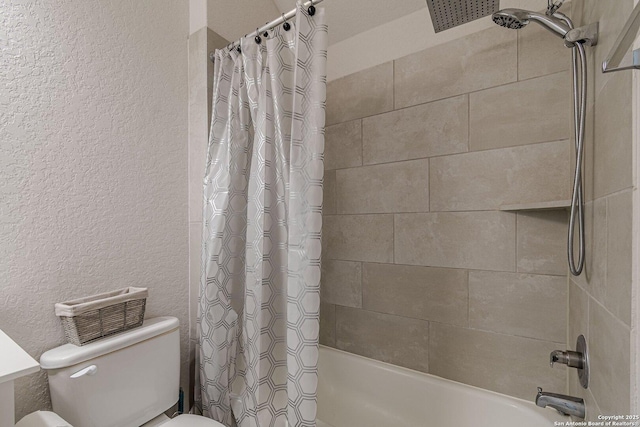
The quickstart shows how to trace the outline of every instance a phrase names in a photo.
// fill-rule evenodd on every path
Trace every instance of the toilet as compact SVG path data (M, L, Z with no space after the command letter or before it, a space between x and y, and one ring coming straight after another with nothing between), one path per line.
M41 356L40 365L47 372L52 403L54 412L36 412L22 419L15 427L57 427L61 426L86 427L225 427L220 423L201 416L183 414L171 419L163 414L178 402L180 361L179 320L173 317L159 317L146 320L141 327L79 347L71 344L66 344L48 351Z

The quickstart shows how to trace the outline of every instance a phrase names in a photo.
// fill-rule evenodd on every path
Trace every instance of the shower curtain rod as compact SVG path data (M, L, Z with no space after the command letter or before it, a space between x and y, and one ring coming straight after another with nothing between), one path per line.
M270 30L294 17L297 13L297 8L295 8L286 13L284 13L278 18L270 22L259 28L253 33L249 33L244 36L245 38L250 34L254 34L257 36L266 31ZM309 0L304 3L302 7L308 8L322 2L324 0ZM239 43L240 40L230 43L225 47L230 48ZM209 57L212 62L215 58L215 53L210 51Z

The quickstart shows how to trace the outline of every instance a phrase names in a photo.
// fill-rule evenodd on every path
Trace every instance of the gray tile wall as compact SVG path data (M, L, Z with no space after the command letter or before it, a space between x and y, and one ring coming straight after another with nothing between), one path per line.
M575 348L575 338L580 334L586 335L590 350L592 378L588 390L581 389L575 371L569 374L569 388L571 393L583 397L587 403L587 419L596 421L599 414L629 413L631 409L630 359L631 349L631 286L632 256L631 231L632 225L632 74L624 72L604 74L599 71L603 60L608 53L633 9L633 0L608 1L588 0L573 0L573 15L576 26L599 21L600 37L598 46L587 49L590 76L589 87L585 168L586 194L587 257L585 273L577 278L571 277L569 288L568 346Z
M494 28L333 81L328 84L327 105L326 159L321 324L322 344L526 399L534 398L537 385L558 392L566 392L566 370L548 367L549 352L566 344L567 286L565 251L567 212L562 210L518 213L500 211L501 205L569 199L571 166L571 80L568 71L570 53L556 37L543 31L525 32Z

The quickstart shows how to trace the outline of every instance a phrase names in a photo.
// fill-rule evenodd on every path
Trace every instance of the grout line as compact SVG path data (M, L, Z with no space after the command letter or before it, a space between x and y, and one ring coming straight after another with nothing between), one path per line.
M428 159L433 159L464 155L509 149L529 147L544 144L550 144L557 143L555 144L570 142L570 136L569 138L557 139L545 141L532 142L527 144L498 147L467 151L460 151L442 154L404 159L373 163L347 167L331 169L326 169L327 171L332 170L342 170L355 169L363 167L367 167L412 161ZM619 193L629 189L631 187L618 191ZM617 194L616 192L611 194Z
M541 276L558 277L564 277L568 274L550 274L546 273L524 272L520 272L516 273L512 271L500 270L484 270L476 268L462 267L443 267L423 265L413 264L392 264L388 262L370 261L364 261L360 260L354 261L338 259L331 259L331 261L337 261L360 262L367 264L381 265L398 266L418 267L440 269L456 270L461 270L465 271L469 273L474 272L492 272L514 274L521 274Z
M361 119L370 118L407 109L437 102L451 99L486 91L493 89L537 79L549 77L558 74L568 73L571 69L567 68L568 69L531 77L521 80L516 80L507 82L497 85L466 92L459 93L410 105L391 109L392 110L383 111L360 117L355 117L325 125L329 127Z
M519 57L520 47L521 39L520 41L521 30L516 30L516 81L520 82L519 63Z
M333 304L333 311L334 311L333 315L334 319L333 326L333 334L334 340L333 344L334 348L337 348L338 339L337 334L337 325L338 323L337 308L335 304Z
M610 217L609 219L610 208L609 197L604 199L605 208L604 229L605 233L604 246L604 268L603 283L605 291L605 299L606 297L606 291L608 290L609 282L608 284L609 262L609 227ZM594 216L594 221L595 219L595 214ZM595 225L595 220L594 222L594 227ZM593 234L595 235L595 231ZM585 261L586 263L586 256ZM595 211L595 205L594 208Z
M439 266L415 264L408 264L387 262L356 260L344 259L326 258L327 261L337 261L358 263L367 264L382 265L402 267L410 267L461 271L466 271L468 276L472 272L486 272L497 273L518 274L534 276L553 277L557 278L560 277L566 277L566 274L554 274L531 272L517 272L502 270L492 270L464 267L457 267ZM576 284L580 289L584 291L580 286Z
M516 214L516 212L539 212L562 211L568 209L564 207L559 207L557 208L549 208L542 210L535 210L510 211L497 209L457 210L446 210L424 211L407 211L385 212L347 212L332 214L323 213L323 217L346 216L382 215L421 215L455 213L476 213L481 212L488 213L492 212L497 213L512 214Z
M396 253L395 249L395 237L396 233L395 228L396 216L394 213L392 223L392 264L395 264Z
M470 105L471 96L468 94L466 94L467 100L467 133L466 137L467 141L467 152L471 152L471 103Z
M588 290L580 284L573 280L572 281L570 275L569 278L573 284L586 294L588 300L594 302L598 305L617 322L622 326L628 330L632 328L627 324L616 315L609 310L603 303L596 298L590 290ZM587 320L587 333L589 333L589 322L591 307L591 303L590 301L588 305Z
M382 311L369 309L359 308L348 306L338 304L334 304L338 307L343 307L348 309L362 311L370 313L380 314L384 315L403 319L407 319L416 320L422 322L429 322L427 323L434 322L427 319L396 314ZM454 326L461 326L445 323L443 324ZM439 323L444 323L442 322L436 322Z
M428 180L427 185L428 189L427 206L427 212L431 212L431 208L432 188L432 178L431 174L432 174L431 160L429 157L427 164L428 171L427 178Z
M470 291L470 272L467 268L466 273L467 293L467 327L471 328L470 309L471 304Z
M585 392L587 392L591 397L591 401L595 404L595 408L589 408L589 406L586 406L587 415L588 419L591 419L591 415L593 415L598 414L598 415L602 414L602 411L600 410L600 406L592 391L592 386L591 383Z
M564 305L565 313L564 319L565 325L565 339L564 348L567 350L574 350L570 345L571 337L570 339L571 329L570 312L571 304L570 306L571 296L571 280L568 272L565 286L566 296ZM570 375L568 372L565 378L565 392L569 393L571 389L571 380ZM588 336L586 336L587 340L588 343Z
M364 262L360 261L362 262L359 262L360 270L360 299L361 299L360 303L361 307L359 307L363 309L365 308L364 297Z
M422 160L427 160L431 158L438 157L443 157L441 156L434 156L430 157L426 156L424 157L413 158L407 159L401 159L392 161L377 163L366 164L333 169L327 169L330 170L341 170L339 171L347 170L365 168L378 166L383 165L391 165L397 163L403 163ZM461 152L459 153L454 153L450 155L461 154L466 154ZM447 154L442 156L448 156Z
M392 88L392 99L393 111L397 110L396 109L396 97L395 90L396 92L395 75L396 61L395 59L391 61L392 63L392 82L391 80Z
M589 345L590 337L590 313L592 301L591 303L591 297L587 292L583 290L585 293L587 301L587 305L586 310L587 310L586 315L586 332L587 346Z
M531 143L517 145L513 145L501 147L493 147L482 149L477 149L464 152L447 154L431 156L429 158L447 157L456 155L460 155L476 153L494 151L508 149L513 148L528 147L541 144L562 143L570 142L571 136L565 138L555 139L551 140L530 142Z
M540 342L556 344L564 345L564 342L560 341L555 341L547 339L537 338L527 336L523 335L512 334L479 328L468 327L432 320L427 321L435 326L438 325L443 325L455 328L471 331L484 333L502 336L509 337L525 339ZM422 320L421 318L416 320Z
M615 320L621 326L627 331L631 331L631 327L628 325L609 310L604 304L599 301L594 297L590 295L591 299L603 310ZM591 303L589 303L589 310L591 310ZM591 315L588 315L588 320L590 316Z
M599 196L599 197L593 199L586 202L585 203L598 201L602 199L607 199L624 194L624 193L628 193L632 194L634 190L634 188L632 187L628 187L623 189L614 191L614 192Z
M514 242L515 266L515 272L518 273L518 218L520 217L520 213L518 212L514 212L516 213L515 218L515 227Z
M433 341L432 334L432 323L433 322L429 321L427 327L427 370L429 373L432 372L431 364L432 358L432 350L433 346L432 339Z
M570 333L571 333L570 329L571 317L571 286L572 282L570 277L570 273L567 273L566 298L566 302L565 307L566 311L565 318L565 322L567 326L566 329L566 348L569 349L571 338ZM567 380L567 391L569 386L569 382Z
M361 163L360 167L361 167L365 166L364 161L364 119L360 119L360 137L361 159L360 163Z

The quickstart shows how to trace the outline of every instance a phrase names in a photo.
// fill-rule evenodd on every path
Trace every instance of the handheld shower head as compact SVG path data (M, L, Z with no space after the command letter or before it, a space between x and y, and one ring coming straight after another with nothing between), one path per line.
M554 16L548 16L540 13L518 9L503 9L493 14L492 18L495 23L501 26L512 29L519 29L527 25L531 21L536 22L544 27L551 32L564 39L567 34L571 29L569 25L564 20Z
M493 21L500 26L512 29L518 29L522 28L532 21L537 22L549 31L563 39L565 46L572 49L573 92L574 102L574 129L576 153L576 164L573 182L567 249L569 268L572 275L579 276L583 270L585 257L585 243L582 177L587 89L587 60L584 45L596 45L598 36L598 27L597 23L575 29L570 18L556 10L562 5L563 0L554 3L550 0L547 15L519 9L505 9L495 12L492 16ZM578 227L578 241L579 245L577 263L574 251L574 241L576 222Z
M495 23L506 28L513 29L518 29L522 28L528 24L529 22L528 14L524 10L514 9L503 9L493 14L492 18Z

